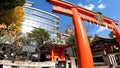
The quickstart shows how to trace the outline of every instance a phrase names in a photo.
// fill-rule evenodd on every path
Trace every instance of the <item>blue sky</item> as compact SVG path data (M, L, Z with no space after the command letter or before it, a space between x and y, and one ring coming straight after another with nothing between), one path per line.
M120 4L120 0L66 0L73 3L77 5L85 8L92 11L97 12L98 12L98 11L103 13L104 16L117 20L119 23L120 19L120 6L119 8ZM103 27L97 26L92 24L84 23L86 29L88 30L88 34L91 35L93 35L97 34L104 37L108 37L108 35L110 31L109 29ZM30 1L34 2L34 7L48 12L53 13L51 12L52 10L52 5L48 3L44 0L27 0ZM71 18L60 14L52 13L60 17L60 19L59 26L60 26L59 30L60 32L64 32L65 29L67 24L72 23L72 22ZM93 30L89 30L88 29L92 28L91 29ZM120 27L119 24L118 26Z

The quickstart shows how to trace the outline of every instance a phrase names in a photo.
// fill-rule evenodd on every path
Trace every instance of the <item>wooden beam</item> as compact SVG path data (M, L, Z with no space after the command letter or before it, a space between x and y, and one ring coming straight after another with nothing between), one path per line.
M72 14L71 10L62 8L62 7L53 6L53 8L52 12L58 13L61 14L68 16L71 16L69 17L73 16L73 12Z
M50 0L49 3L57 6L62 7L66 9L71 10L72 7L76 7L78 9L79 13L80 13L93 18L96 19L96 13L81 7L77 6L76 5L65 2L64 2L60 0ZM110 24L112 21L115 21L114 23L117 25L118 25L118 22L116 21L107 17L103 16L104 23L105 22ZM65 13L65 15L66 15L66 14Z
M81 17L83 21L85 21L89 23L95 24L105 27L109 27L107 28L113 29L115 27L111 24L113 23L101 22L98 21L94 18L83 14L80 14L80 18ZM62 14L68 16L73 16L73 15L72 11L61 7L53 6L53 10L52 11L56 13Z

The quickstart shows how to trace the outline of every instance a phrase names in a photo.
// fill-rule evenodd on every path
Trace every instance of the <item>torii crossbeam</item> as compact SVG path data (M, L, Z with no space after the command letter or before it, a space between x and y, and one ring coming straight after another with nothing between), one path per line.
M93 12L88 10L81 7L79 7L73 4L59 0L47 0L47 3L48 1L51 5L52 4L56 6L53 6L53 12L54 12L68 16L72 17L74 26L76 40L77 46L76 45L77 49L78 65L79 68L94 68L94 64L92 56L90 47L87 36L84 26L82 22L83 21L85 21L95 24L102 26L107 27L111 29L112 29L115 34L117 38L119 43L120 43L120 30L118 27L117 29L118 22L114 20L107 17L103 16L103 20L104 21L100 22L95 18L97 18L97 14Z

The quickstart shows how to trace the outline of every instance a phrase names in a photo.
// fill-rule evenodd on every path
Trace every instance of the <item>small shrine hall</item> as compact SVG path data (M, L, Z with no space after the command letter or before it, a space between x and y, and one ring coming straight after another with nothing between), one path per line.
M50 44L51 50L50 51L46 53L46 59L48 59L52 61L65 61L66 60L66 56L64 52L66 48L69 48L71 46L67 45L62 45L54 44Z
M120 64L120 46L116 38L107 38L101 37L97 35L93 38L93 41L91 43L91 48L93 56L94 62L103 62L108 65L116 65Z

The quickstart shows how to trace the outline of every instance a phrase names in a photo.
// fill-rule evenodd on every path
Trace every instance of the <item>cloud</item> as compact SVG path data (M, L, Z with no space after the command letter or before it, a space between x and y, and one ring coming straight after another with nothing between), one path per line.
M81 4L83 3L79 3L78 6L85 8L89 10L93 10L95 6L93 4L85 5Z
M105 30L107 28L103 27L99 27L95 33L97 34Z
M99 0L98 3L101 3L102 1L103 0Z
M100 9L104 9L106 6L105 5L101 3L101 4L98 5L99 10Z

